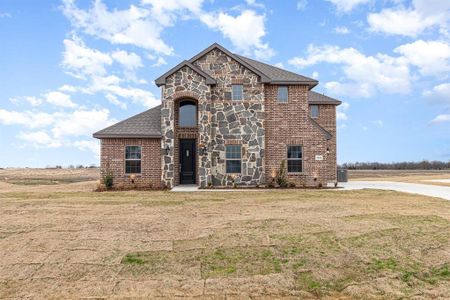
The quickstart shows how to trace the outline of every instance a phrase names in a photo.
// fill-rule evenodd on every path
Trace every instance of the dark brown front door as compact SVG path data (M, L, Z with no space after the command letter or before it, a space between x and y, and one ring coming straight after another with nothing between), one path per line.
M195 170L196 154L196 139L180 139L180 184L195 184L196 178Z

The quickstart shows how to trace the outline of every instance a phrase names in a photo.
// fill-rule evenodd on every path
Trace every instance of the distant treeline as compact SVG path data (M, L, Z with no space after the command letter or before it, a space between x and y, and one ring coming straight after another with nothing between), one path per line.
M450 169L450 162L434 161L429 161L425 160L420 162L395 162L389 163L369 162L365 162L345 163L339 166L342 168L345 168L351 170L439 170Z

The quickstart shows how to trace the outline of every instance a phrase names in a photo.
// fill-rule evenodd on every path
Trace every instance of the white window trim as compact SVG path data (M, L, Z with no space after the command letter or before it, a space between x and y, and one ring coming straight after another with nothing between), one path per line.
M289 86L281 85L283 86L278 86L277 89L277 102L280 103L288 103L289 101ZM283 87L286 88L287 92L287 97L285 101L280 101L279 96L279 89Z
M304 157L303 149L304 149L303 145L299 144L288 144L286 148L286 170L288 174L303 174L304 172L304 161L303 157ZM292 147L296 146L300 146L301 150L302 158L288 158L288 150L292 145ZM301 172L289 172L288 164L289 160L297 161L300 160L301 162Z
M243 101L244 99L244 86L241 84L232 84L231 93L231 100L234 101ZM234 99L234 92L232 91L234 91L233 87L236 86L241 86L242 88L241 99Z
M319 105L315 104L312 104L311 107L310 114L311 118L316 119L318 119L320 115L320 109ZM312 108L313 106L317 107L317 116L313 116L312 112Z
M242 155L242 145L238 144L228 144L230 145L225 145L225 173L228 174L237 174L241 175L242 173L242 166L243 162ZM228 158L226 157L227 151L226 152L227 146L240 146L240 156L242 156L238 159L234 158ZM227 161L236 161L238 160L241 162L240 165L241 172L230 172L232 173L227 172Z
M127 175L141 175L142 173L142 146L140 145L125 145L124 150L124 174ZM141 154L141 158L140 159L136 159L134 158L132 159L128 158L127 160L126 155L126 151L127 147L139 147L140 149ZM129 173L127 172L126 163L128 161L141 161L140 173Z

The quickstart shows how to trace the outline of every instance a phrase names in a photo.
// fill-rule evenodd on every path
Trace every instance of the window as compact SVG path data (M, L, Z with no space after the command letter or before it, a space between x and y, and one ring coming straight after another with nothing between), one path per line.
M128 174L137 174L141 173L141 146L126 146L125 155L125 173Z
M233 86L232 84L232 100L242 100L243 98L243 87L242 85L238 85L234 84Z
M301 173L302 171L302 146L296 145L294 146L288 146L287 149L287 158L288 172L291 173Z
M195 102L189 100L185 100L180 102L179 109L179 126L182 127L192 127L197 126L197 107Z
M278 102L288 102L288 87L286 86L279 86L278 89L278 94L277 98Z
M319 106L317 105L311 105L311 118L318 118L319 116Z
M227 145L226 148L226 173L241 173L241 145Z

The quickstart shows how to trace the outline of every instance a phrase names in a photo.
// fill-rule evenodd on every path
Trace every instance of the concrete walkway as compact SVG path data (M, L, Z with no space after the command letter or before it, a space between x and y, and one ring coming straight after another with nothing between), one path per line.
M422 195L442 198L450 201L450 187L431 185L411 183L396 182L388 181L351 181L346 183L339 183L339 186L344 188L346 190L370 189L392 190L396 191Z

